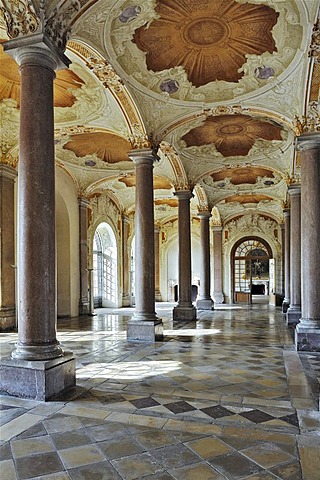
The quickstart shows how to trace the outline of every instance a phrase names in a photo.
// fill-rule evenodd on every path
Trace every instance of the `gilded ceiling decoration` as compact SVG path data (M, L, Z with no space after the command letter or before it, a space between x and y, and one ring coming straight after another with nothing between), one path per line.
M18 65L10 56L3 51L2 47L0 47L0 63L1 67L0 74L0 100L6 98L10 98L16 101L18 106L20 105L20 77ZM72 93L72 89L79 89L84 83L84 81L70 69L56 71L56 78L54 81L54 107L70 107L75 103L76 98Z
M186 142L187 147L214 144L216 148L224 157L235 156L246 156L254 144L257 139L271 140L282 140L281 133L281 127L262 120L245 115L226 115L207 118L202 125L193 129L181 138Z
M164 189L169 190L173 187L172 186L169 180L165 178L160 176L154 175L153 179L154 189ZM136 179L135 175L126 175L128 176L120 177L118 181L123 183L128 187L132 187L136 185Z
M70 136L71 140L66 143L63 148L73 151L77 157L83 157L94 154L101 160L112 165L119 162L127 162L131 161L128 156L128 153L131 148L129 141L115 134L108 132L93 132L91 133L86 133Z
M232 168L226 169L210 174L214 182L222 181L228 178L233 185L248 184L255 184L258 177L266 177L270 178L269 182L272 182L265 185L272 185L274 182L274 176L272 171L268 169L257 167L249 166L251 167ZM265 182L268 182L266 179Z
M239 70L246 61L246 55L251 54L260 55L266 52L271 53L277 51L272 34L272 29L277 22L278 13L270 7L263 5L244 4L231 0L193 0L190 5L190 0L157 0L155 9L158 17L149 24L138 28L134 34L133 41L141 51L146 52L146 61L148 70L157 72L179 66L184 67L190 82L197 87L207 84L216 80L223 80L229 82L238 82L244 73ZM162 84L162 88L170 93L178 88L177 83L168 81Z
M241 204L253 203L257 204L261 202L262 201L266 201L266 200L270 201L274 200L272 198L266 195L259 195L247 194L245 195L234 195L226 198L225 201L227 203L232 203L237 202Z

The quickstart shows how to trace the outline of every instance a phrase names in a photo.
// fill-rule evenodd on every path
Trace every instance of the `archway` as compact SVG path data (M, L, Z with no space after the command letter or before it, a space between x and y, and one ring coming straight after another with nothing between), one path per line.
M115 235L110 225L104 222L98 226L94 235L93 244L93 287L94 307L117 307L117 300L118 296L117 287L118 283L117 274L117 249Z
M231 258L233 285L232 289L233 293L233 302L238 303L246 303L250 304L256 301L268 302L270 289L270 278L274 276L269 265L272 258L272 251L269 245L263 239L256 237L247 237L239 240L234 246L231 253Z

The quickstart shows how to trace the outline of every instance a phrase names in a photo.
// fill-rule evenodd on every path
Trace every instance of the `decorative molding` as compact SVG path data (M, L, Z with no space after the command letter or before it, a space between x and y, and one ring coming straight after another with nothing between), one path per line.
M175 149L169 144L165 142L161 142L159 147L162 152L168 159L170 163L173 170L175 176L174 183L174 188L176 191L181 190L185 190L190 189L190 187L187 176L182 163Z
M81 9L81 3L77 0L68 0L64 2L59 2L59 7L57 4L54 9L50 10L50 2L44 0L40 0L38 7L34 1L26 0L1 0L2 5L0 8L3 14L7 27L7 32L10 39L15 39L21 37L42 33L48 36L52 44L60 51L64 51L68 40L72 21Z
M309 56L314 57L319 61L320 61L320 19L319 16L313 28L313 30L309 51Z

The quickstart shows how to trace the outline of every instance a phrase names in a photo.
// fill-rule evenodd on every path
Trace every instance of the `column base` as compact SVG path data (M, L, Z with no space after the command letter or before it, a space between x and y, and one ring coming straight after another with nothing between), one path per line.
M63 358L64 352L61 347L58 341L54 344L44 345L26 345L17 341L16 347L12 354L12 358L17 360L32 361L40 361L53 360L62 356Z
M286 321L287 325L296 325L300 322L301 314L301 309L300 305L298 306L289 306L289 307L286 313Z
M2 332L15 330L16 328L16 312L15 307L0 307L0 331Z
M76 362L75 358L72 353L68 352L62 357L53 360L43 361L30 361L8 358L3 359L0 366L1 376L1 391L13 396L24 398L28 398L41 401L45 401L61 393L70 388L75 386L76 382L75 372Z
M158 302L162 302L162 296L160 290L156 290L155 293L155 301Z
M303 326L301 322L300 324L296 326L295 335L295 342L296 350L299 351L316 352L320 352L320 328L308 327ZM302 320L303 323L303 319Z
M176 321L196 321L197 317L197 310L193 305L189 306L183 306L177 305L173 310L173 320Z
M122 307L129 307L130 305L130 296L128 295L123 295L122 298Z
M153 320L145 320L137 319L137 321L133 318L127 322L127 341L146 342L158 342L163 340L163 325L162 320L158 318Z
M213 310L214 308L214 303L212 299L210 298L208 299L198 299L196 302L196 308L199 310Z
M282 313L285 313L283 314L287 313L288 307L289 309L290 302L285 299L284 298L282 305Z
M81 316L85 316L89 315L90 311L89 306L89 301L88 303L84 302L79 304L79 315Z
M214 292L213 295L213 300L215 304L220 304L224 303L224 294L221 292Z

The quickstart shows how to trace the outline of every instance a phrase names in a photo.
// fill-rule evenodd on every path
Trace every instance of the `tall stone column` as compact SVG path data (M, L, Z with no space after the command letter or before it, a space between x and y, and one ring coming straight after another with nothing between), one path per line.
M320 297L319 293L320 277L320 202L320 134L306 134L298 137L298 147L301 151L301 207L302 211L301 232L302 256L302 313L300 321L296 328L295 335L295 343L297 350L304 351L320 351Z
M178 199L178 224L179 246L179 257L178 264L179 268L178 277L179 281L178 290L178 304L173 310L173 320L191 321L196 320L196 316L197 312L191 301L192 286L191 271L191 236L190 213L190 200L193 196L190 190L181 190L174 193Z
M44 400L75 384L75 361L71 354L64 354L56 336L56 308L55 203L54 123L53 116L53 83L56 69L70 64L68 59L53 46L45 34L37 34L5 42L4 48L20 64L21 86L20 117L20 143L18 171L18 253L17 261L18 273L18 341L12 355L13 359L2 362L1 371L2 389L10 394Z
M4 331L13 330L16 326L15 289L15 278L16 274L15 261L15 220L14 216L15 202L14 187L17 171L12 167L6 164L0 163L0 229L1 233L0 244L0 319L0 331Z
M290 186L288 190L290 197L291 210L290 211L290 305L287 311L287 325L298 324L301 316L301 189L300 185L295 184Z
M162 298L160 288L160 229L157 225L154 229L155 254L155 299L157 302L161 302Z
M209 223L211 216L211 212L199 212L200 224L200 294L196 303L197 309L202 310L213 310L213 301L210 295L210 250L210 234Z
M79 209L79 251L80 287L79 310L79 315L87 315L92 312L89 312L89 295L88 258L88 244L87 240L88 220L88 209L90 202L84 197L78 197Z
M213 226L213 242L214 264L214 286L213 299L216 304L222 304L224 301L224 295L222 289L222 226Z
M130 268L130 251L128 247L128 240L129 236L130 224L129 220L127 216L123 215L122 218L122 307L130 306L130 290L129 292L130 286L129 278Z
M283 256L282 257L284 261L284 292L285 296L282 305L282 312L287 313L288 308L290 304L290 208L285 208L283 212L284 216L284 235L282 239Z
M141 149L130 151L129 156L135 164L136 182L135 215L135 295L136 306L135 312L132 318L128 323L127 332L127 340L149 341L151 342L163 339L163 328L162 321L156 316L155 307L155 260L154 237L154 203L153 180L153 169L154 157L151 149Z

